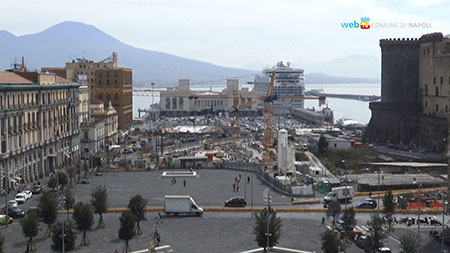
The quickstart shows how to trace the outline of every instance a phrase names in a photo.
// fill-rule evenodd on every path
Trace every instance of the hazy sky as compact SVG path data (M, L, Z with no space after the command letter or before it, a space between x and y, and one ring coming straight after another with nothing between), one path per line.
M445 34L450 34L450 0L377 1L337 0L308 1L294 0L226 0L222 1L204 0L189 1L185 0L47 0L9 1L0 0L0 30L7 30L16 35L21 35L39 32L55 24L69 20L91 24L118 39L134 46L232 67L240 67L255 63L273 64L279 60L291 61L297 65L326 61L354 54L367 54L380 57L379 39L390 37L418 37L422 34L439 31ZM365 30L359 29L342 28L342 22L360 23L360 17L369 17L372 28ZM410 23L424 23L426 27L422 28L409 27ZM389 28L383 26L395 26Z

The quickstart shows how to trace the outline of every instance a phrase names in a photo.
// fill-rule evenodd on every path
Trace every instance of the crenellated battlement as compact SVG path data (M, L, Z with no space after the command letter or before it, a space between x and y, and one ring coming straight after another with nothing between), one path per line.
M439 42L443 41L443 34L440 32L436 32L434 33L426 34L421 36L419 40L421 44L422 43L437 42Z
M385 39L381 39L380 42L380 46L401 45L418 45L419 43L419 39L417 38L387 38Z

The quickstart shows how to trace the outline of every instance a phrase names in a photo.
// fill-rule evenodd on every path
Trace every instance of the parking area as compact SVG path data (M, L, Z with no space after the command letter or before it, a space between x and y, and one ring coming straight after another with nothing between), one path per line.
M238 171L215 169L201 169L197 171L197 178L175 178L177 183L173 184L171 178L160 178L164 170L133 172L113 172L105 173L101 176L96 176L92 177L91 183L86 185L77 185L74 194L77 201L90 201L92 189L97 185L105 185L108 190L111 207L125 207L132 196L140 194L147 199L150 206L163 206L164 195L191 195L199 205L223 205L227 199L238 196L247 197L247 203L250 204L251 198L252 178L251 174ZM263 192L267 187L253 174L253 201L255 205L264 205ZM270 192L273 204L290 204L291 199L271 191ZM239 191L233 191L233 185L238 178L239 182ZM248 177L250 177L250 182L248 182Z

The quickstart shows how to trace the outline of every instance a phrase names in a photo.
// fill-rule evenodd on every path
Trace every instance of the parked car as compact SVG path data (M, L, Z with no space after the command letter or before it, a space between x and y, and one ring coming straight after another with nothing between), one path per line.
M12 208L8 208L8 215L13 218L15 219L17 218L21 218L25 216L25 214L23 210L17 207L10 207Z
M376 250L376 253L391 253L391 249L390 249L386 247L381 247L383 248L378 248L380 249Z
M23 194L24 192L27 199L28 200L32 198L32 192L28 190L24 191Z
M378 206L377 205L375 201L362 200L364 201L361 201L354 206L355 209L374 209Z
M34 185L33 188L32 193L35 194L39 194L43 192L44 192L44 190L42 186L40 185Z
M226 201L225 202L225 207L244 207L246 206L246 202L245 198L241 197L235 197L230 199Z
M8 203L8 207L18 207L18 202L15 200L9 200Z
M0 215L0 225L6 225L6 215ZM13 218L11 217L9 217L9 222L7 223L11 224L13 222Z
M27 200L26 194L24 193L18 193L17 195L16 193L15 200L18 204L22 204L26 202Z

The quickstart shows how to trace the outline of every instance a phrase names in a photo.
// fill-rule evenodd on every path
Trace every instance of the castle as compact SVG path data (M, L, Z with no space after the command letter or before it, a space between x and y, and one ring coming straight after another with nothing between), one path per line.
M441 33L425 34L419 38L407 39L384 39L380 40L382 55L381 101L370 103L369 107L372 112L372 116L364 135L364 141L368 143L387 144L404 144L423 147L432 152L441 152L446 149L448 130L447 116L449 111L450 93L450 36L445 36Z

